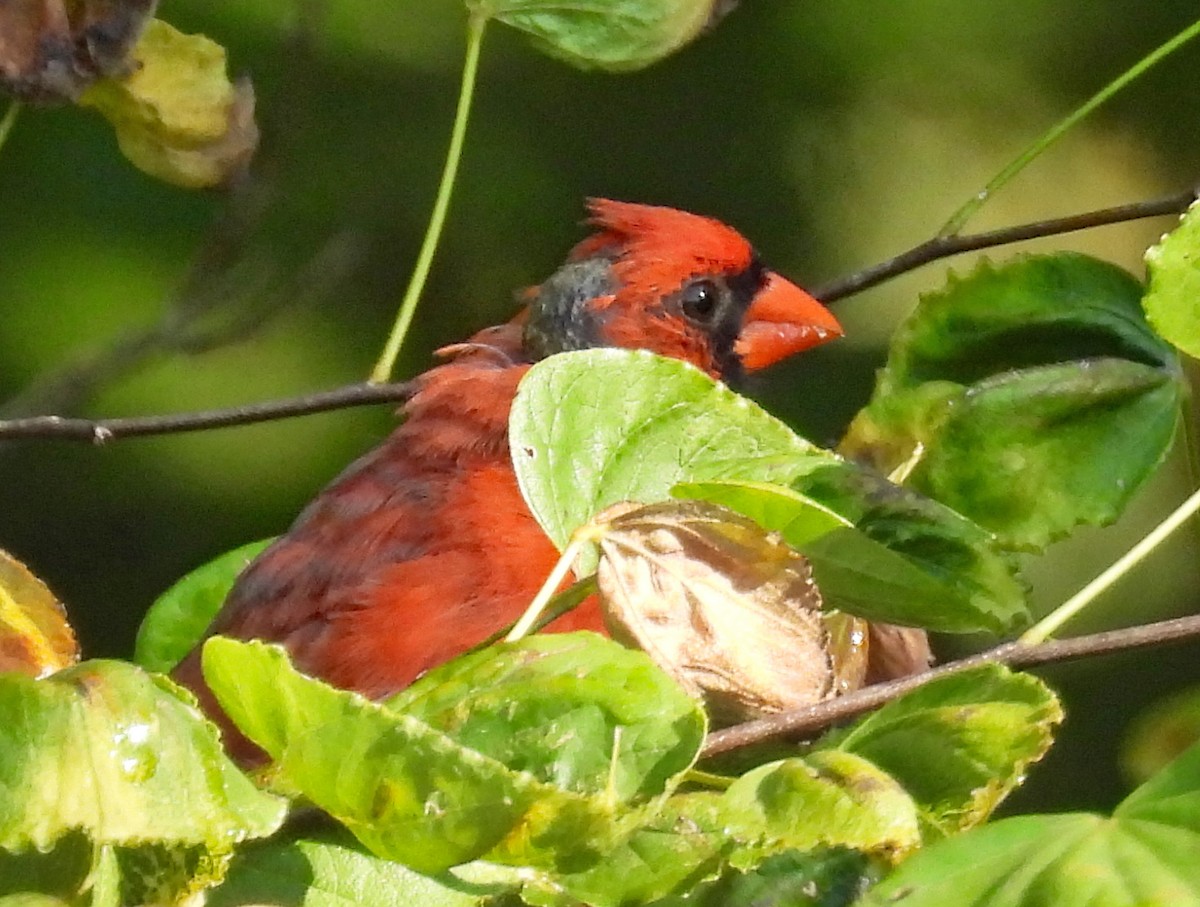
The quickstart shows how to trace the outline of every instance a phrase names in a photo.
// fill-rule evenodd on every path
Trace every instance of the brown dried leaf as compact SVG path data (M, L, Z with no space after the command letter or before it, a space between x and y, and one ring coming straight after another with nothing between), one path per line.
M922 629L882 623L871 623L869 627L869 655L866 680L867 685L876 684L922 672L929 669L934 660L927 633Z
M40 678L74 664L79 658L78 646L63 607L47 587L20 562L0 549L0 672L16 671Z
M3 0L0 4L0 87L17 98L34 103L57 103L75 101L85 89L99 78L120 75L127 71L129 53L155 8L156 0Z
M604 525L597 578L607 625L615 638L638 646L694 696L704 701L715 723L726 723L811 704L860 687L866 664L866 629L863 621L841 614L825 614L806 559L754 522L718 505L695 500L638 507L619 505L597 520Z

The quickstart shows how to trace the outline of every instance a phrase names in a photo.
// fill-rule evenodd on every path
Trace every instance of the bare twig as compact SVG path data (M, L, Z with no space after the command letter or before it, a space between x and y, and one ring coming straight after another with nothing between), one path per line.
M831 302L859 292L938 260L967 252L1028 240L1156 216L1182 213L1196 198L1196 189L1189 189L1164 197L1053 219L974 234L937 236L890 259L829 283L813 292L816 297L825 302Z
M918 674L870 687L811 706L748 722L710 734L702 751L704 758L781 737L809 736L834 724L877 708L937 678L985 664L995 663L1015 667L1025 667L1115 653L1200 638L1200 614L1171 620L1034 645L1009 642L986 651Z
M229 410L127 419L89 420L47 416L0 420L0 439L105 440L141 435L200 430L284 418L333 409L404 399L396 385L380 385L378 397L367 393L363 385L356 384L318 394L261 403ZM941 258L968 251L1124 221L1181 212L1195 199L1195 191L1189 190L1166 197L968 236L940 237L929 240L892 259L826 285L815 294L826 302L839 299ZM161 338L137 335L125 341L131 350L113 349L121 361L130 353L134 359L141 357L143 343L161 348ZM185 349L205 348L204 339L192 336L181 347ZM318 255L311 271L328 271L326 259ZM89 366L83 384L90 387L99 382ZM102 373L110 362L107 356L96 366ZM249 326L241 324L230 332L235 334ZM220 334L218 343L229 339L227 334Z
M275 401L269 401L222 409L158 416L103 419L68 418L56 416L40 416L0 421L0 440L50 440L83 441L99 444L131 437L177 433L243 425L359 406L406 400L412 393L411 383L377 385L366 382L331 390Z

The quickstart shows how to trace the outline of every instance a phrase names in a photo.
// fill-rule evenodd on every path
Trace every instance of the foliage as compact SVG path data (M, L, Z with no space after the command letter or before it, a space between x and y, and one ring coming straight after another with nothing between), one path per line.
M1200 829L1200 745L1196 745L1125 799L1110 818L1088 814L1034 815L1005 819L965 835L937 844L910 862L870 893L863 905L889 904L902 891L904 903L916 907L952 902L987 907L994 905L1170 904L1187 905L1200 903L1200 873L1194 860Z
M871 404L853 422L844 447L851 455L870 459L883 470L906 466L911 485L979 522L1007 547L1039 551L1080 523L1108 524L1164 456L1174 434L1182 392L1179 367L1168 345L1150 330L1140 313L1141 285L1121 269L1084 256L1061 254L1018 259L998 269L985 264L967 278L952 278L945 291L928 296L896 336Z
M1064 712L1042 680L992 664L940 676L850 724L806 742L741 752L736 773L702 755L711 720L684 675L665 668L660 656L585 633L496 642L439 667L387 701L374 702L300 674L280 647L215 638L204 645L204 676L231 719L271 760L252 782L226 756L189 694L160 676L197 642L237 573L263 542L225 554L182 579L154 605L138 637L136 663L75 660L74 642L58 601L14 558L0 562L0 653L15 670L0 677L0 895L5 903L175 903L209 888L209 903L610 905L894 902L1003 904L1200 902L1196 867L1200 745L1154 773L1112 814L988 818L1048 749ZM571 555L588 540L600 543L573 562L578 574L615 567L618 534L627 548L698 532L710 546L703 572L650 556L635 569L676 571L682 603L754 571L719 564L733 546L784 565L755 582L814 584L826 613L815 634L829 650L832 619L859 618L953 633L1012 632L1030 620L1017 552L1038 553L1079 526L1111 523L1161 462L1172 442L1185 387L1173 347L1195 354L1198 239L1194 213L1149 253L1150 287L1112 265L1068 252L988 264L924 297L894 338L874 395L836 452L814 445L746 399L687 365L635 351L593 350L559 355L533 366L521 385L510 420L511 451L523 495L548 536ZM223 53L206 39L186 40L163 22L138 23L111 62L64 97L102 110L139 166L182 185L214 185L234 172L254 146L249 97L225 79ZM621 70L647 66L691 40L725 5L687 0L638 0L564 7L535 0L470 3L475 40L491 19L532 34L538 45L579 66ZM288 805L320 808L329 824L295 822L279 831ZM727 595L720 601L743 623L762 598ZM40 68L9 90L42 91ZM607 507L644 507L622 523ZM760 656L752 634L739 655Z
M218 612L227 592L237 575L269 544L270 540L262 540L241 546L220 556L185 575L157 599L144 618L136 640L133 660L147 671L169 672L191 649Z

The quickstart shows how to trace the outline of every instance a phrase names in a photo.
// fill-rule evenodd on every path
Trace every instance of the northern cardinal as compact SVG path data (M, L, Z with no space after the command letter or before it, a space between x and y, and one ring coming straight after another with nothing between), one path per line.
M480 643L519 618L559 556L530 513L518 489L506 441L509 411L518 383L533 362L560 351L605 346L645 349L688 362L727 382L842 334L839 323L817 300L764 266L741 234L716 220L668 208L596 199L588 204L597 233L577 244L560 270L525 295L526 306L513 320L438 351L444 362L416 378L403 423L382 444L355 462L303 510L290 529L243 572L207 633L282 642L299 668L338 686L378 698L402 689L427 670ZM225 726L231 751L246 756L246 742L231 729L201 678L198 646L176 667L174 677L197 692L206 710ZM604 630L597 602L590 601L550 624L549 631Z

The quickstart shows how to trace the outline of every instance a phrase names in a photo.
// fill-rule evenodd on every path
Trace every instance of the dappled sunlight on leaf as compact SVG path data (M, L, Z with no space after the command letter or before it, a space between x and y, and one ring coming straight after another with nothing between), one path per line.
M1022 782L1029 765L1041 759L1051 745L1054 731L1064 718L1062 708L1055 694L1038 678L996 665L988 665L933 680L824 740L819 746L858 754L889 773L917 802L924 835L935 839L981 824L1007 795Z
M0 790L5 791L5 808L0 815L0 879L11 878L3 867L35 858L21 853L35 848L61 872L65 850L82 837L89 847L110 846L132 885L141 871L161 885L172 879L175 895L218 880L237 843L271 834L284 819L285 803L255 789L222 752L216 733L174 685L123 662L91 660L39 681L15 673L0 677Z

